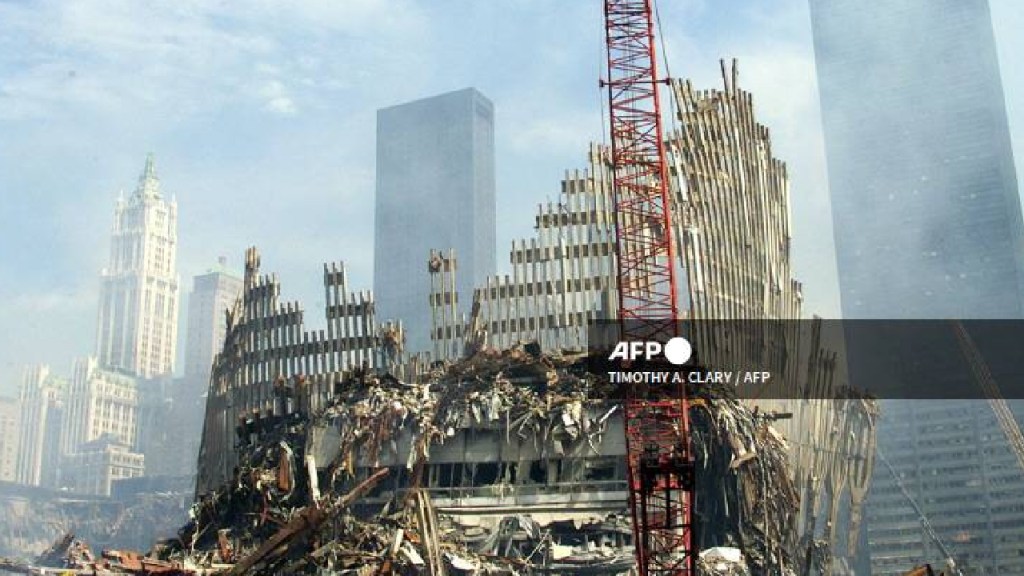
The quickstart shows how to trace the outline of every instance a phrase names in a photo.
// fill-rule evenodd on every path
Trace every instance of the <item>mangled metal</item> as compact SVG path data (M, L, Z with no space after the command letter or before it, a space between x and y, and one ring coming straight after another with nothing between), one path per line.
M259 418L259 423L239 428L239 466L233 482L201 499L194 509L194 520L182 531L177 555L199 570L225 564L217 536L225 534L236 557L260 556L263 570L271 568L259 550L278 550L272 566L300 572L364 570L393 570L417 573L624 573L632 567L631 534L626 514L623 470L600 465L622 458L621 419L616 390L603 376L587 373L581 355L551 356L520 346L504 352L485 351L459 362L439 366L421 382L404 382L384 372L361 372L338 384L333 402L309 416L298 413ZM785 441L771 426L771 415L755 412L721 391L703 387L692 407L701 498L697 504L702 546L735 545L742 549L753 574L793 570L792 549L797 498L791 480ZM339 507L337 497L385 469L393 473L361 498ZM257 565L237 562L234 569L255 569ZM448 468L459 458L463 461L457 473ZM285 469L295 482L281 482ZM544 469L553 462L558 471Z

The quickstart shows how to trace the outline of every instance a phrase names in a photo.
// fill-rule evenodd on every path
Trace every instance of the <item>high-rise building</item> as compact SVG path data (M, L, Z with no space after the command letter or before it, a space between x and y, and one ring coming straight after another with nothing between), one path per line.
M1024 228L988 0L881 0L867 10L855 0L810 0L843 315L848 318L904 318L939 317L1018 318L1024 316Z
M1024 230L988 0L882 0L868 9L853 0L810 0L826 149L843 316L849 318L1021 318L1024 314ZM959 402L884 400L878 430L878 446L893 467L877 465L868 501L867 521L872 575L901 574L922 562L944 563L935 540L922 525L922 514L968 573L1024 574L1024 532L1024 483L989 405L981 400Z
M194 472L199 451L206 397L213 361L223 348L227 325L225 313L233 308L243 289L243 280L228 271L225 258L221 257L216 268L193 278L193 288L189 298L186 339L184 377L174 385L170 409L159 415L167 420L161 432L166 436L165 449L161 458L150 458L147 451L148 472L164 470L168 473L189 474Z
M167 375L146 379L136 379L135 384L137 392L135 408L135 436L134 451L145 457L145 476L188 476L195 463L196 453L191 438L198 435L200 431L192 428L201 427L202 395L187 387L185 377L177 378Z
M185 378L197 378L201 381L204 392L210 372L214 356L221 351L226 331L225 312L232 307L239 296L243 286L242 279L226 271L226 259L220 258L218 264L218 268L193 278L193 289L189 298L185 358Z
M101 273L101 290L97 337L97 354L101 366L146 378L172 373L176 349L178 310L178 279L176 273L177 234L176 229L176 201L163 199L151 154L134 192L128 200L119 199L116 207L108 266Z
M21 404L16 398L0 398L0 482L15 482L17 477L17 460L19 437Z
M460 266L458 293L468 296L495 271L496 229L493 104L477 90L469 88L379 110L377 116L377 144L374 271L374 290L380 318L402 320L406 329L406 349L413 352L432 350L429 335L431 320L428 299L430 288L425 262L431 249L454 249ZM460 313L469 312L469 301L456 305Z
M1024 532L1024 484L1019 464L987 401L900 400L884 402L878 437L880 452L891 465L893 472L881 461L877 466L868 500L867 519L871 553L871 575L901 575L915 565L928 562L941 567L945 556L934 539L922 526L922 514L965 574L1024 574ZM1019 415L1024 403L1014 402L1010 407ZM907 494L913 499L920 512L910 503Z
M76 360L66 400L60 445L61 460L60 471L60 486L83 493L110 495L111 479L141 475L143 455L132 451L137 448L139 399L138 379L130 375L101 367L97 359L92 357Z
M16 479L19 483L36 486L56 487L60 452L60 440L67 386L66 380L50 374L48 365L26 367L20 393L21 416Z
M74 366L65 408L66 417L61 440L62 453L75 453L79 445L108 435L124 446L132 447L136 446L137 432L138 387L136 378L126 374L102 368L95 357L76 359Z

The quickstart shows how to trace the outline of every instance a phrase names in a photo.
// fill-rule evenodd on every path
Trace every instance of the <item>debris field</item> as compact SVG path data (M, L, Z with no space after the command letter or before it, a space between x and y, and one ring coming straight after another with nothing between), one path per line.
M230 483L197 498L187 523L174 538L159 542L146 554L108 550L96 555L70 534L31 563L0 559L0 570L41 574L60 569L76 574L497 574L628 574L633 567L632 538L625 497L624 464L607 466L624 459L619 391L603 374L590 374L584 354L542 354L539 346L527 343L501 352L485 349L455 363L439 363L415 382L404 382L383 371L357 371L335 386L333 401L313 414L301 411L302 377L278 382L273 413L254 413L236 423L239 464ZM691 391L691 415L697 472L696 531L703 574L795 574L795 519L798 503L783 437L770 426L775 415L753 411L723 389L704 386ZM475 462L436 464L453 445L462 445ZM515 458L508 458L509 446L518 446ZM475 437L483 449L473 451Z

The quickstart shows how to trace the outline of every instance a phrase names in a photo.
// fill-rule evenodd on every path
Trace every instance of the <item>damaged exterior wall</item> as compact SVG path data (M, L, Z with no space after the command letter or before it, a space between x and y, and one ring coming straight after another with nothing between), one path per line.
M463 354L463 346L467 317L461 313L456 286L456 271L457 263L453 249L449 249L447 254L438 250L431 250L427 264L427 269L430 279L430 290L428 299L431 315L431 326L430 339L433 345L433 358L442 359L460 358Z
M210 380L197 473L196 493L203 494L228 481L237 462L235 447L236 429L240 421L251 420L280 413L283 400L276 392L287 386L296 393L288 402L294 402L298 410L308 413L318 408L332 393L334 383L352 368L379 366L378 330L372 294L368 292L349 292L343 264L324 265L327 331L306 332L303 326L303 311L297 303L279 301L280 287L276 277L259 275L260 257L254 247L246 251L246 267L242 294L227 319L227 332L223 350L215 359Z
M677 253L683 261L692 317L700 319L789 319L800 318L801 284L793 278L790 257L791 235L789 181L785 163L773 156L769 131L755 120L752 95L738 87L738 69L727 70L723 64L723 90L695 90L689 81L673 81L672 86L680 128L670 135L668 146L676 228Z
M722 64L722 90L695 90L689 81L674 81L672 87L680 127L667 137L677 251L687 288L689 316L696 319L800 319L803 287L792 276L789 178L785 163L773 156L769 130L755 120L752 94L739 88L736 64L729 68ZM776 391L777 400L755 402L762 410L791 413L794 417L774 424L793 444L790 451L802 512L798 538L808 547L816 539L837 555L837 570L866 552L859 541L862 508L873 467L875 405L847 392L845 369L834 350L841 344L832 334L822 334L819 325L809 334L800 333L796 322L765 323L776 332L746 346L717 346L718 334L697 334L698 344L710 364L755 366L772 372L778 380L799 383L796 390ZM546 350L586 348L586 326L595 320L616 318L617 298L610 171L605 150L591 145L588 169L566 173L559 202L539 207L536 219L537 238L514 242L510 256L513 275L492 277L473 296L481 319L463 331L497 349L534 339ZM447 338L460 331L450 311L441 311L433 335ZM431 302L434 307L459 298L445 291L453 282L437 282ZM459 349L446 340L441 351ZM837 536L848 531L850 535L841 542Z
M600 146L591 145L588 157L590 166L582 172L578 170L566 173L558 202L539 205L535 223L537 237L513 242L510 259L512 275L489 277L484 286L475 289L474 303L478 303L487 345L501 350L521 341L536 341L545 349L585 349L587 327L592 321L617 318L617 304L614 221L610 170L603 160L606 155Z
M729 69L722 63L723 90L695 90L689 81L674 81L672 85L680 127L669 140L673 191L676 197L678 253L683 257L694 319L795 319L801 317L801 284L792 277L789 179L785 163L773 156L769 129L756 122L752 94L739 88L736 63ZM797 334L796 323L766 323L765 328L777 331L752 347L727 350L724 365L754 366L771 371L779 381L799 382L798 389L775 394L780 400L755 402L764 410L792 413L794 417L773 424L791 441L791 457L802 513L800 528L804 546L819 538L838 559L837 570L867 553L859 539L863 506L874 465L876 405L846 391L845 368L835 353L843 343L833 334L822 334L819 325L809 334ZM699 334L699 346L714 366L719 351L713 334Z
M738 89L735 69L727 75L723 65L724 90L695 91L687 81L673 83L681 128L667 139L679 266L684 273L689 313L694 318L731 319L738 318L799 319L802 298L800 283L793 279L790 260L789 182L785 164L772 156L769 130L755 121L751 94ZM537 237L514 241L510 252L511 276L494 276L475 291L474 302L479 302L488 346L501 349L523 341L538 341L544 349L586 348L586 328L592 321L617 319L615 243L611 173L606 149L591 145L587 170L566 172L558 202L539 206L535 222ZM447 281L436 284L432 305L458 299ZM434 334L451 334L452 328L436 324Z
M724 72L724 90L694 91L687 83L675 83L682 129L669 137L679 267L685 271L692 317L719 319L794 319L800 316L800 285L791 277L788 181L784 163L772 157L768 130L755 122L750 94L737 89L735 71ZM536 341L540 352L585 348L589 322L616 318L616 279L610 174L602 148L591 146L588 170L567 174L558 203L539 207L536 238L512 243L512 276L492 277L476 289L469 318L458 311L455 254L435 252L428 264L432 292L422 305L433 308L436 353L446 361L479 349L506 350L521 342ZM209 494L230 479L238 458L234 445L269 427L283 413L310 415L331 405L338 384L350 378L354 354L369 366L380 366L371 300L338 302L345 292L343 271L327 270L329 334L306 334L301 327L301 312L296 305L279 305L277 280L258 276L258 254L248 252L244 295L229 318L228 337L212 373L196 494ZM621 519L626 513L621 419L610 411L600 424L608 429L597 443L580 446L584 453L558 452L550 437L551 428L596 419L588 408L577 417L526 431L488 417L473 418L442 432L447 440L431 449L429 462L416 457L408 439L396 433L369 459L338 465L361 476L377 465L401 468L384 485L398 491L412 478L403 471L414 461L422 461L421 477L443 515L467 523L499 525L510 515L528 514L552 522L569 521L578 509L592 521L611 511ZM742 453L758 463L741 474L726 473L733 483L723 497L740 499L752 512L774 515L776 530L761 537L762 565L784 565L794 550L818 550L821 535L832 551L839 521L835 512L839 502L849 502L850 516L856 521L865 478L870 477L873 416L870 403L800 400L796 396L761 407L792 413L794 419L777 425L798 446L787 450L778 433L752 415L751 407L733 406L733 414L743 414L743 427L720 432L741 438ZM808 339L793 332L774 337L772 351L744 349L744 359L770 370L795 375L809 398L830 398L845 386L835 359L819 333ZM342 444L330 431L347 425L340 419L312 434L324 434L313 454L319 468L339 458L324 445ZM607 542L624 546L630 528L612 525ZM770 477L778 502L766 503L757 497ZM807 564L828 564L826 555L806 553ZM362 325L361 333L343 336L341 326ZM423 366L410 372L412 382L428 377ZM773 447L765 453L753 453L754 443ZM708 454L730 466L728 455ZM714 335L707 335L706 349L713 349ZM339 313L349 320L335 324ZM786 504L791 495L800 505Z

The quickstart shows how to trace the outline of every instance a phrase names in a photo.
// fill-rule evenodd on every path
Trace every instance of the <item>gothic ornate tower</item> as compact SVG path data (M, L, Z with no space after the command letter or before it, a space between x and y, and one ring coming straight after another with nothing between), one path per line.
M145 378L172 373L176 351L178 307L178 278L176 272L176 201L163 199L155 171L153 157L149 155L135 191L127 201L120 197L115 210L109 266L101 272L101 292L97 338L97 355L102 366Z

